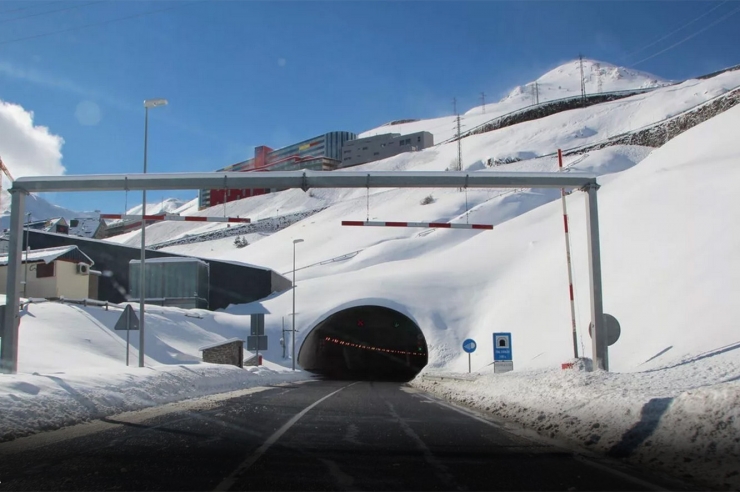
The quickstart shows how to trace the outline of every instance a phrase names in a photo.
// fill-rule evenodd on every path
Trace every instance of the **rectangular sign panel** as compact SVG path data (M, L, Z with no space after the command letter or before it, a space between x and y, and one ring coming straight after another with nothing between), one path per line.
M267 344L268 337L263 335L258 336L247 336L247 351L255 351L260 350L265 351L268 347L268 342Z
M251 335L256 336L260 336L264 335L264 314L251 314L251 324L250 322L251 329Z
M503 373L513 371L513 361L495 361L494 364L494 373Z
M512 361L511 333L493 333L494 353L494 361Z

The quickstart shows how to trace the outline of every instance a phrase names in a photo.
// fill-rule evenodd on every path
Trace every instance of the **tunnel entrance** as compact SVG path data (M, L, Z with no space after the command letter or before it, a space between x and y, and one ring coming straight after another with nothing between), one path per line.
M305 369L331 379L358 379L408 381L414 378L428 362L427 345L421 330L416 323L406 316L392 309L379 306L358 306L339 311L318 324L309 334L301 347L298 358L299 365Z

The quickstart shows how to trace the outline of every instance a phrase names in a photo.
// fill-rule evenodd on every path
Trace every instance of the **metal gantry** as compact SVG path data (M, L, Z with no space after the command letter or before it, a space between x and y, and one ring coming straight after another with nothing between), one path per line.
M57 192L151 190L185 190L218 189L225 187L244 189L257 188L279 189L300 188L305 191L311 188L554 188L580 189L585 192L586 199L591 303L591 316L594 329L592 345L595 368L608 370L608 356L603 307L597 196L598 185L595 174L573 172L569 173L477 172L473 173L440 171L428 172L291 171L287 172L253 173L191 173L26 177L17 179L10 191L12 196L7 284L7 305L2 325L2 347L0 357L0 368L7 373L17 372L22 240L22 220L26 194L33 192Z

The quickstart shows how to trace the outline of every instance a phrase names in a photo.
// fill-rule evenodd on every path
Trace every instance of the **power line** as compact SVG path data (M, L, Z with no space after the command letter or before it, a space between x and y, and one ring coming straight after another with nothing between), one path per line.
M79 30L131 19L190 6L196 4L208 2L210 0L195 0L185 4L181 4L161 9L153 10L127 16L110 19L59 30L18 38L8 40L0 41L0 45L5 45L17 42L39 38L50 36L56 34L71 32Z
M682 44L696 36L704 32L714 26L720 23L739 12L740 12L740 6L732 11L710 24L698 31L690 35L676 43L654 54L635 63L631 64L632 67L636 66L642 63L658 56Z
M666 39L689 26L708 15L715 10L725 4L728 0L723 1L706 12L687 23L676 29L661 37L655 41L648 44L622 57L622 61L633 56L636 54L641 52L648 48L653 46Z
M66 11L100 3L103 3L100 1L94 1L83 4L70 6L55 10L46 11L42 12L19 17L12 18L8 19L0 20L0 24L1 24L17 20L25 19L34 17Z

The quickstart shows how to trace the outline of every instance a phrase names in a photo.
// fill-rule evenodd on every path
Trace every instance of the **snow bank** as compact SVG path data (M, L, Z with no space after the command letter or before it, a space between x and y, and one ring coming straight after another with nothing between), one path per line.
M659 470L715 488L737 490L740 486L740 437L740 363L732 350L740 350L739 343L659 369L629 374L554 369L502 374L479 374L473 381L451 374L439 375L427 374L415 379L413 385L449 400L469 406L521 424L551 438L564 439L593 450L643 466Z
M64 372L4 375L0 381L0 442L43 431L55 429L89 420L185 399L305 378L305 374L271 370L266 367L242 369L232 366L209 364L178 365L140 368L93 368Z
M245 340L249 332L249 317L204 311L152 306L147 307L145 368L138 368L139 331L131 332L130 366L126 367L126 332L113 329L122 312L122 306L108 309L55 303L30 304L22 313L19 331L19 374L0 376L0 441L118 413L185 399L306 377L305 373L293 372L279 364L265 360L264 366L241 369L236 367L202 363L200 347L238 338Z

